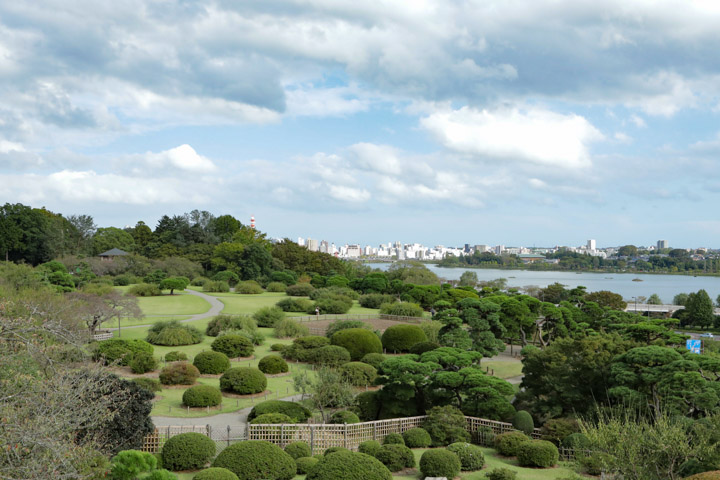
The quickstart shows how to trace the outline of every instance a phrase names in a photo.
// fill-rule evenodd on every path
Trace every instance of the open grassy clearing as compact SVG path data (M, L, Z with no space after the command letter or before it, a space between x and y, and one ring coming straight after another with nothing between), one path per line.
M171 315L167 316L160 315L156 316L146 316L142 318L121 318L121 328L140 325L148 325L163 321L178 320L178 321L190 318L190 316L181 316ZM107 321L102 324L103 328L118 328L118 323L117 319L112 319L114 320Z
M506 379L522 375L522 363L518 360L484 360L480 363L484 370L486 366L493 370L492 374L496 377Z
M138 302L142 312L146 315L192 315L204 313L210 309L210 305L207 301L200 297L183 292L172 295L165 295L153 297L139 297Z

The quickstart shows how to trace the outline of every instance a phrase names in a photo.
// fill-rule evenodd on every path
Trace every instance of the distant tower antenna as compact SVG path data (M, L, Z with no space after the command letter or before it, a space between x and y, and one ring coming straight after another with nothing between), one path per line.
M250 227L253 229L255 229L255 217L253 216L251 216Z

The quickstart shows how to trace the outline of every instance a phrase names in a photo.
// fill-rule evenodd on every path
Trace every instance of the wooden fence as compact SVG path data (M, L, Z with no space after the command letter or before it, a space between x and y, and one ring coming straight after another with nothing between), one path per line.
M183 433L195 432L210 436L209 426L193 425L195 426L172 426L156 427L154 433L148 435L144 437L143 442L142 451L146 452L155 453L159 452L165 443L170 437Z
M105 340L112 339L114 335L112 330L96 330L96 332L93 336L94 341L100 341Z

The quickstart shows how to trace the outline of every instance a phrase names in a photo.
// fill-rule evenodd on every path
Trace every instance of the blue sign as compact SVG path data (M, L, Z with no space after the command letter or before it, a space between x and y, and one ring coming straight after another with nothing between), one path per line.
M686 341L686 348L692 352L693 353L701 354L701 340L697 340L689 339L687 340Z

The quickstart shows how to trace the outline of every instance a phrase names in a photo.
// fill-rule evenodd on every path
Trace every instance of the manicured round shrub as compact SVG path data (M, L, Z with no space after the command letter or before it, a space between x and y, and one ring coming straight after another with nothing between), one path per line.
M276 306L280 308L285 312L307 312L309 308L314 307L314 302L308 299L304 298L292 297L288 297L290 298L285 298L277 302Z
M254 351L254 347L251 341L243 335L235 334L227 334L218 337L212 342L211 347L212 350L223 353L229 358L248 357L252 355Z
M347 349L343 347L334 345L329 345L323 347L317 348L307 352L306 358L308 362L329 366L338 366L348 362L351 360L351 356Z
M425 352L434 350L442 346L436 342L426 341L424 342L420 342L412 346L409 351L414 354L420 355Z
M239 294L259 294L263 293L263 289L256 281L252 280L242 281L235 285L235 292Z
M579 449L587 449L590 445L590 441L586 435L582 433L574 433L569 435L562 440L562 446L566 448Z
M518 430L528 435L532 434L534 430L534 422L530 413L524 410L518 410L515 414L512 420L512 425Z
M354 386L367 386L371 385L377 376L377 372L376 368L368 364L361 362L349 362L342 365L339 370L343 378L349 383Z
M266 291L268 292L272 292L276 293L281 292L285 292L285 291L287 287L284 283L280 282L270 282L266 287Z
M380 313L390 315L412 317L422 317L424 312L422 308L418 304L407 302L396 302L398 303L383 304L380 308Z
M346 452L337 452L330 455L325 455L306 477L306 480L392 480L392 474L378 459L362 453Z
M132 285L128 290L126 294L140 297L159 296L163 293L156 284L143 283Z
M309 473L311 469L319 463L319 459L308 456L304 457L300 457L295 460L297 468L297 474L301 475Z
M369 353L362 357L361 362L373 366L376 370L380 368L380 366L386 359L385 355L378 353Z
M323 454L325 456L335 453L340 452L346 453L345 452L349 453L351 451L345 447L335 446L334 447L330 447L325 450Z
M559 458L559 454L557 446L551 442L543 440L533 440L531 441L522 443L519 448L517 456L518 462L521 466L547 468L556 465Z
M373 440L369 440L360 443L358 447L358 451L365 454L373 456L373 457L381 450L382 446L378 441Z
M387 303L392 303L396 301L396 297L392 295L386 295L374 293L360 296L358 300L359 304L364 308L379 309L382 304Z
M264 391L267 386L267 380L265 376L259 369L251 367L234 367L226 371L220 378L220 386L221 390L243 395L259 393Z
M449 405L440 407L433 407L428 411L428 415L422 427L431 435L433 446L445 446L457 442L470 442L470 435L466 429L466 422L465 417L461 411L455 407Z
M263 327L272 328L276 325L276 323L285 318L285 314L282 309L275 306L270 307L265 307L261 308L254 313L253 318L256 322L259 327Z
M312 307L306 312L309 314L314 314L317 307L321 314L342 314L346 313L351 309L353 304L352 300L345 297L338 297L336 298L322 298L316 301Z
M188 359L187 355L183 352L177 351L170 351L172 352L168 352L165 356L165 361L167 362L184 361Z
M251 333L257 331L257 324L253 318L248 316L243 316L222 314L216 316L211 319L206 328L205 333L206 335L216 337L222 332L231 330L244 331Z
M203 292L214 293L226 293L230 291L230 286L227 282L223 281L207 281L203 283Z
M402 324L393 325L386 329L381 338L382 345L387 351L396 352L409 352L411 348L416 344L427 341L426 335L422 329L418 325Z
M208 385L195 385L186 390L183 394L182 399L182 403L186 406L191 407L204 407L221 405L222 399L222 395L219 389L216 387Z
M289 454L292 458L297 459L303 457L311 457L311 447L305 442L299 441L297 442L293 442L286 445L284 451Z
M340 346L346 349L350 352L350 356L353 361L359 361L365 355L369 353L382 353L382 344L379 338L371 331L361 328L352 328L339 331L332 335L331 342L333 345Z
M420 471L424 477L445 477L451 479L459 475L461 467L460 461L457 455L445 449L431 449L425 451L422 455L420 461Z
M291 418L297 423L304 422L311 416L311 412L306 408L300 404L295 402L278 400L269 400L259 403L253 407L248 416L248 420L250 421L260 415L268 413L282 413L289 416Z
M355 413L345 410L341 411L338 411L332 414L329 423L334 424L351 424L360 423L360 419Z
M259 361L258 366L259 370L266 374L270 374L270 375L283 373L288 372L289 368L287 362L283 358L278 355L269 355L264 357Z
M308 283L297 283L299 284L287 286L286 293L289 296L295 296L293 297L302 296L300 297L308 296L316 289Z
M293 340L293 344L297 345L302 348L307 349L313 349L322 347L330 345L330 339L326 337L322 336L316 336L305 336L297 338Z
M238 480L238 477L234 473L227 469L218 467L211 467L200 472L196 474L193 478L193 480Z
M155 370L158 366L158 362L153 355L145 353L136 354L130 363L130 367L133 373L137 374L141 374Z
M220 281L227 282L231 286L236 285L240 280L239 276L236 273L226 270L219 272L212 277L212 280L216 281Z
M207 436L199 433L184 433L170 437L165 443L161 452L162 464L163 468L174 471L196 469L204 467L212 458L216 452L216 445L214 441Z
M155 345L172 346L188 345L200 343L203 339L203 334L196 328L189 325L179 323L178 321L169 321L167 322L158 322L154 324L149 328L146 339L150 343Z
M406 468L415 468L415 458L413 452L409 448L404 445L394 444L389 444L387 445L383 445L380 450L376 453L375 457L387 467L392 472L396 472Z
M116 363L116 361L119 365L128 366L136 354L145 353L152 355L154 352L153 346L144 340L107 339L98 343L92 358L98 360L102 360L105 365Z
M199 370L201 374L219 374L223 373L230 368L230 362L227 356L223 353L215 351L205 351L197 354L194 359L193 364Z
M386 435L384 439L383 440L383 445L397 444L404 445L404 440L401 434L397 433L391 433L387 435Z
M274 352L278 352L282 353L288 346L289 345L282 344L280 343L270 344L270 350Z
M297 466L294 459L278 446L266 441L250 440L233 444L225 448L215 459L212 466L226 468L236 474L239 480L255 480L259 479L276 480L291 480L296 474Z
M482 469L485 462L484 456L481 448L466 442L459 442L451 444L446 449L456 454L460 460L462 471L474 471Z
M432 441L429 433L424 429L419 427L415 427L406 431L402 434L405 445L410 448L426 448L430 446Z
M495 437L494 442L495 449L502 455L507 456L517 456L521 445L532 440L522 432L507 432L498 435Z
M257 416L249 423L254 424L286 424L295 423L292 418L287 415L279 413L268 413Z
M517 476L516 472L507 468L495 468L492 470L488 471L486 475L489 480L516 480Z
M335 320L327 327L326 331L325 336L330 339L333 335L339 331L352 328L361 328L365 329L369 331L373 331L373 327L367 323L357 320Z
M159 376L160 383L164 385L190 385L194 384L200 373L196 367L186 362L176 362L166 366L160 371Z
M154 393L162 390L162 387L160 383L157 379L151 378L139 377L141 378L136 378L131 381L139 385L149 391Z

